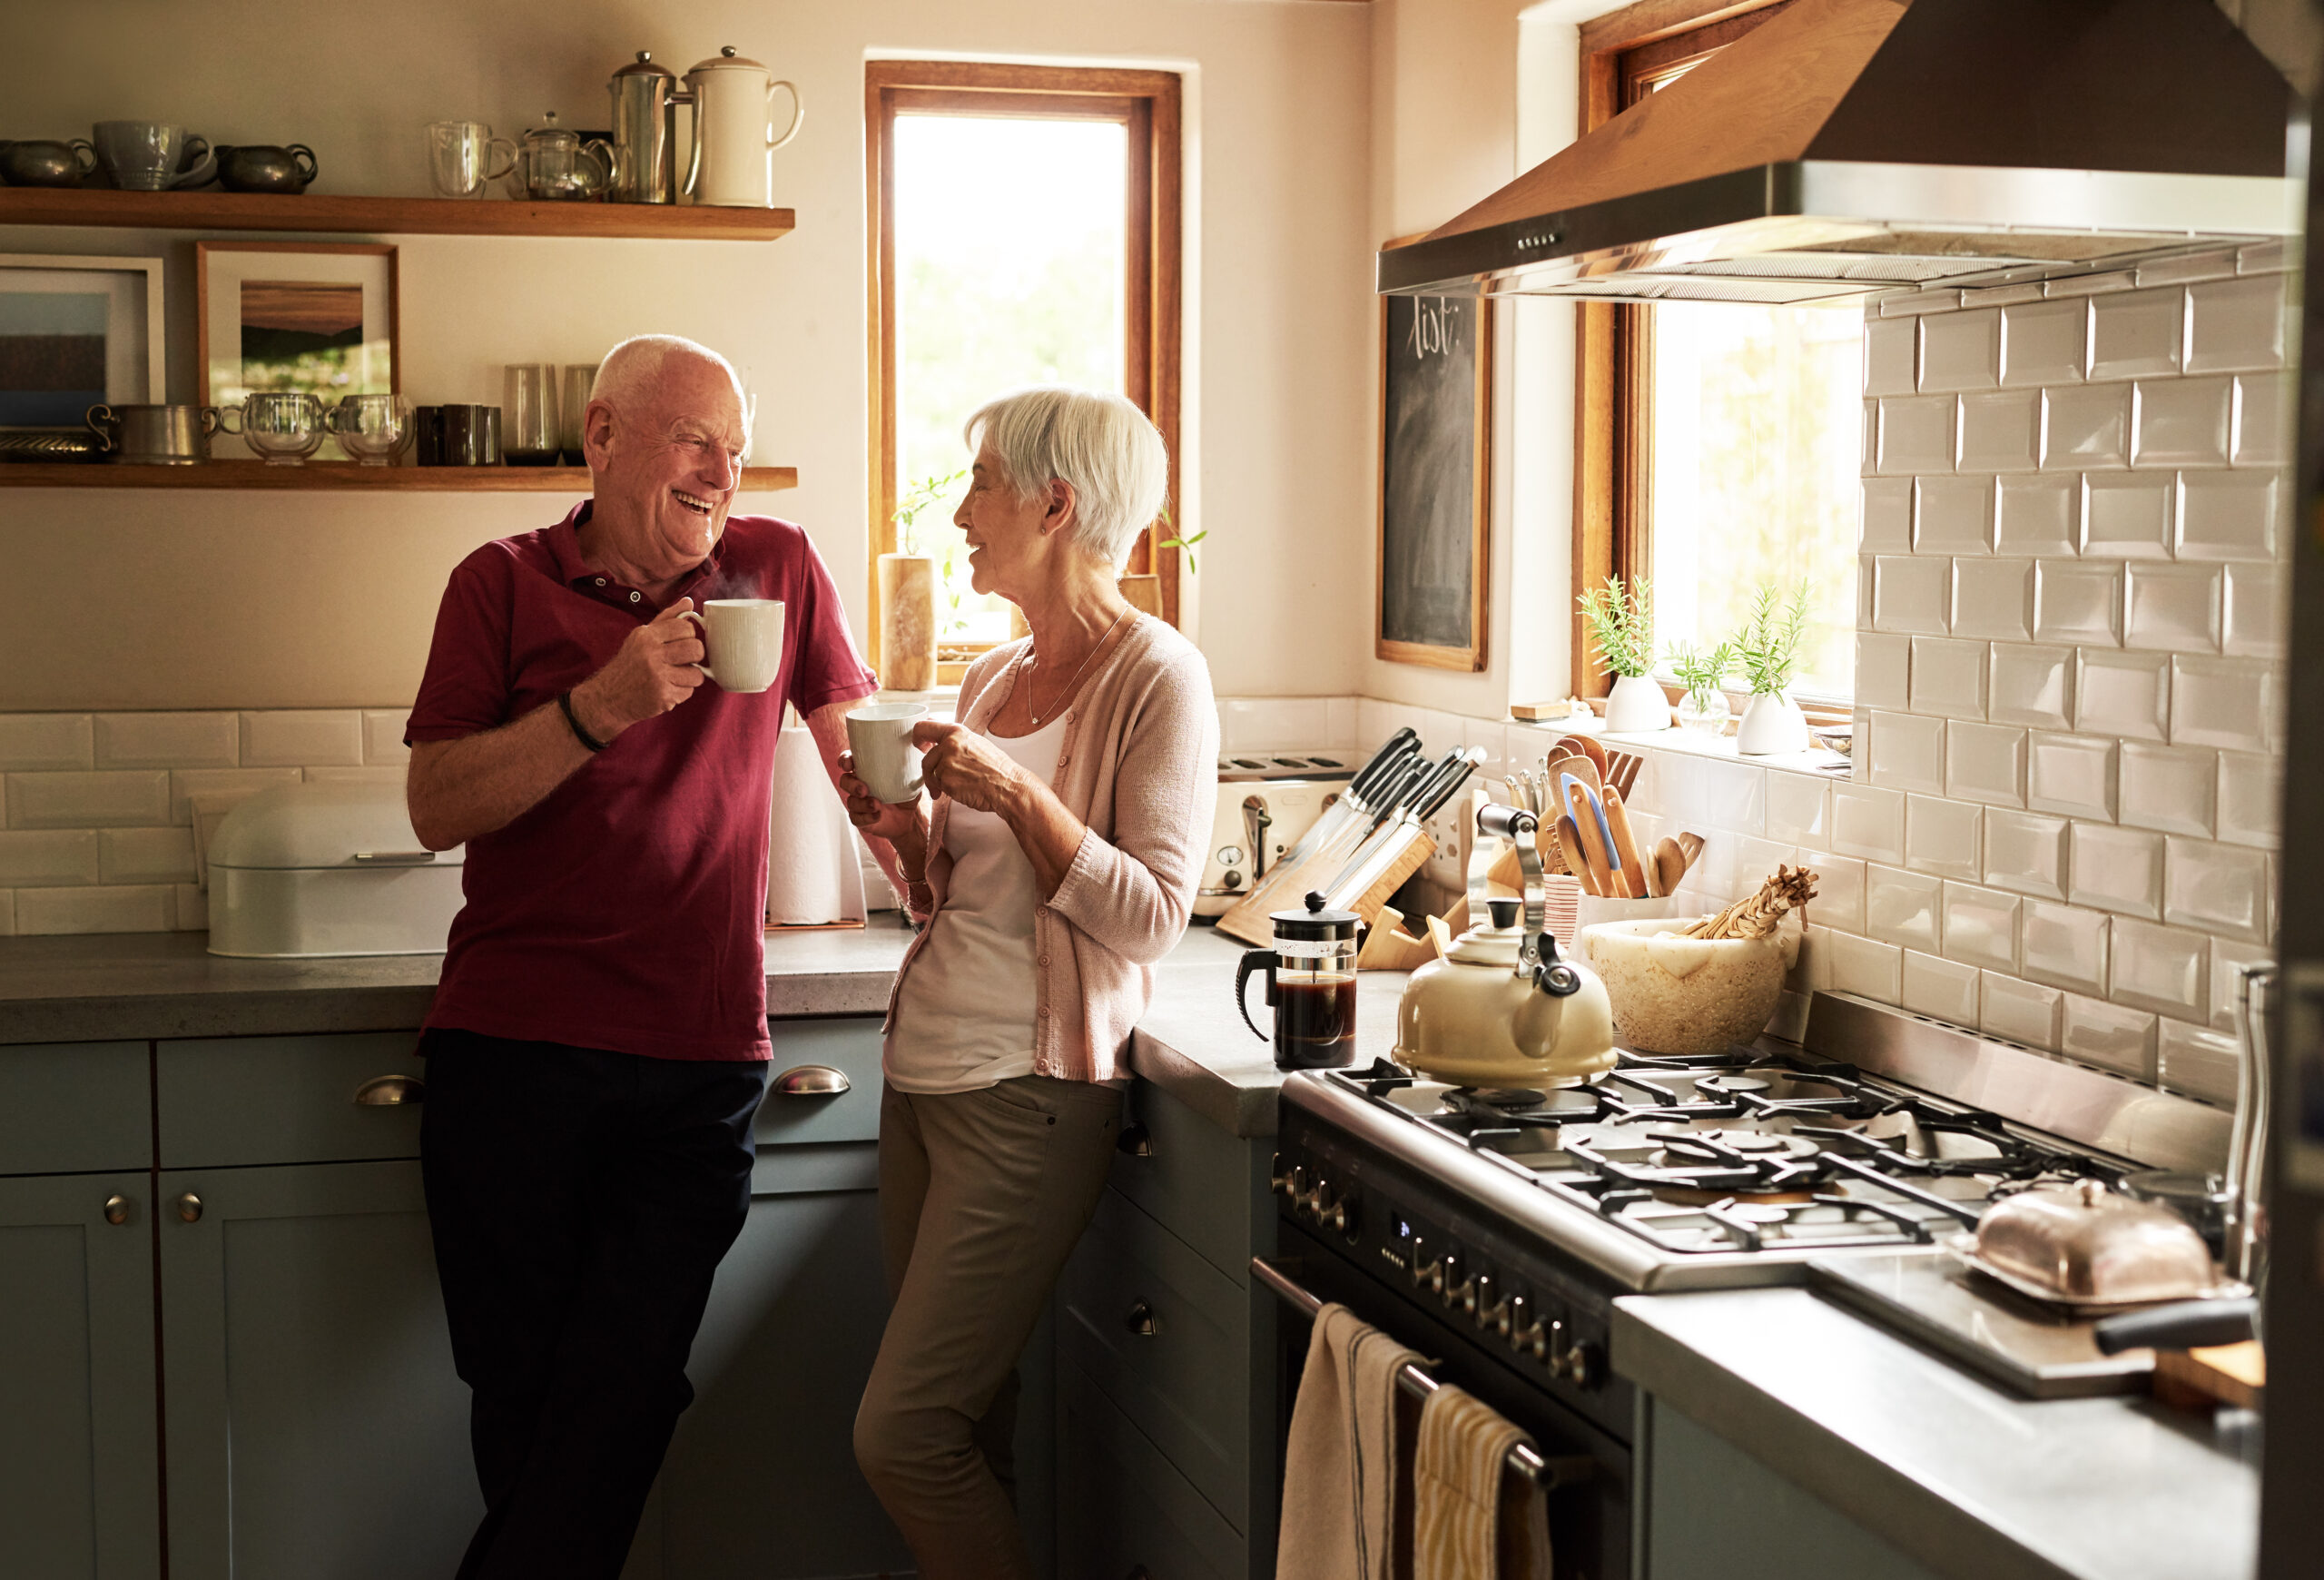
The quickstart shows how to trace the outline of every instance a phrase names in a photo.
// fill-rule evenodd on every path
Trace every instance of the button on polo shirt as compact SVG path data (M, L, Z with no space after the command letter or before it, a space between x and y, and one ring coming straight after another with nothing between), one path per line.
M803 712L872 694L877 683L856 652L830 574L802 528L773 518L734 516L710 557L669 595L779 597L786 606L783 670L765 694L729 694L707 681L670 712L631 726L524 815L468 844L463 908L455 921L428 1025L677 1060L767 1059L763 942L773 757L786 699ZM406 732L407 743L454 740L521 718L596 673L635 629L666 607L591 570L581 559L576 530L589 518L587 502L553 528L484 545L455 568L441 604L425 676Z

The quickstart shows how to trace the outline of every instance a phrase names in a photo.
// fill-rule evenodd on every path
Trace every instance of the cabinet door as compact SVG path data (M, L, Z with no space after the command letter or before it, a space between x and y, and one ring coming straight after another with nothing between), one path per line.
M172 1580L439 1580L453 1571L482 1511L467 1439L468 1393L454 1371L416 1161L170 1171L161 1175L162 1318L166 1382L169 1520Z
M161 1570L150 1177L140 1173L0 1179L0 1575L149 1580Z
M1272 1552L1254 1556L1238 1533L1068 1358L1058 1368L1059 1439L1057 1574L1070 1580L1244 1580L1254 1574L1273 1574Z

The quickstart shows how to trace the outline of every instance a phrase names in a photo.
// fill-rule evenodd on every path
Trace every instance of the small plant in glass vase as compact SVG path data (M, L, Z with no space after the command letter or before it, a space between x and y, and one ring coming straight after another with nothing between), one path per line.
M1808 588L1805 579L1795 586L1787 599L1776 584L1761 586L1743 625L1731 640L1737 667L1745 674L1752 694L1738 727L1737 750L1743 755L1768 755L1807 751L1812 742L1803 713L1787 693L1797 666L1808 618Z
M1581 593L1578 605L1603 663L1615 678L1606 706L1605 728L1611 733L1642 733L1669 728L1670 712L1660 686L1650 677L1655 657L1651 588L1645 577L1624 581L1620 576L1610 578L1604 588Z
M914 482L900 498L891 518L897 528L898 552L881 554L877 561L881 604L880 641L881 682L885 690L926 691L937 682L936 567L931 558L919 551L917 523L921 514L940 503L967 473L962 470L945 476L930 476Z
M1690 642L1676 644L1667 661L1669 671L1686 689L1677 709L1678 723L1682 729L1711 736L1722 735L1733 711L1722 687L1725 679L1736 667L1735 645L1730 638L1706 651L1698 651Z

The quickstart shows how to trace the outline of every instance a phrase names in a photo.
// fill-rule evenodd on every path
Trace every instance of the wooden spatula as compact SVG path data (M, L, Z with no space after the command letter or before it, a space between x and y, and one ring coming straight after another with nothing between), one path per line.
M1596 894L1621 898L1628 891L1615 873L1613 857L1599 822L1600 814L1593 805L1590 795L1577 780L1568 777L1562 779L1568 814L1576 825L1580 844Z
M1628 817L1626 805L1619 791L1610 787L1604 793L1602 804L1615 854L1620 864L1622 884L1632 899L1643 899L1649 896L1646 864Z

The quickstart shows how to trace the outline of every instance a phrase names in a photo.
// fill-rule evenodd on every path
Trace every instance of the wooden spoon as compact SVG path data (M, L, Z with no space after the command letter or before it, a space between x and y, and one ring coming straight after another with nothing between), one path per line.
M1566 810L1577 830L1579 843L1596 894L1606 897L1624 897L1628 888L1614 871L1614 858L1599 823L1599 814L1588 791L1576 780L1567 776L1563 781Z
M1616 855L1620 863L1622 882L1631 899L1649 898L1650 891L1647 879L1647 866L1635 836L1620 793L1610 787L1604 793L1602 804Z
M1686 865L1689 870L1699 859L1705 844L1704 837L1692 832L1682 832L1675 837L1684 857Z
M1657 894L1666 896L1675 894L1684 876L1688 864L1687 856L1678 843L1668 836L1657 841L1653 857L1653 874Z
M1583 850L1577 824L1571 815L1561 815L1556 822L1557 842L1566 868L1589 894L1595 895L1602 892L1596 887L1590 866Z

